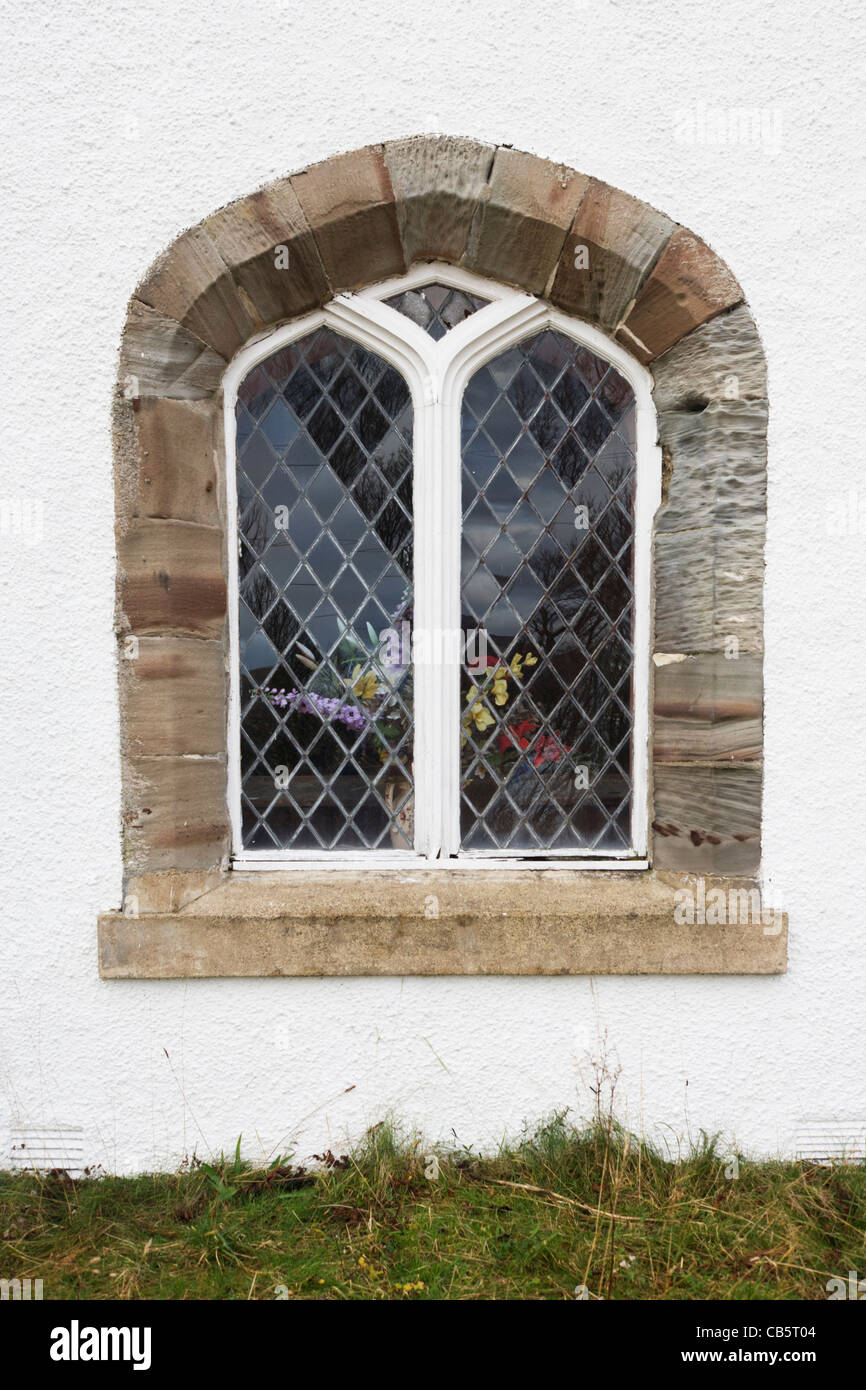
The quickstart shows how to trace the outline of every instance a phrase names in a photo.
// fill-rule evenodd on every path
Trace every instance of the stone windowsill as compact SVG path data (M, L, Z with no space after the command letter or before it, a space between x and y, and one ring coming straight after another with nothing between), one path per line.
M99 917L99 972L105 979L308 976L675 974L779 974L787 968L787 916L782 914L766 925L750 917L746 925L679 924L674 917L676 891L685 888L698 893L698 878L662 871L495 870L477 874L440 870L278 872L164 873L130 880L123 911ZM705 894L720 888L729 904L731 891L756 889L754 880L710 877L703 880Z

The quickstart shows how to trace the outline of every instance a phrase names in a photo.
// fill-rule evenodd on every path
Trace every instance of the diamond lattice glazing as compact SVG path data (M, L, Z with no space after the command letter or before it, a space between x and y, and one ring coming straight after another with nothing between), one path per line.
M464 850L529 853L556 850L626 851L630 848L633 642L633 496L635 469L634 398L630 385L605 361L562 334L547 329L505 352L473 375L466 389L462 411L463 453L462 626L487 630L487 665L484 671L464 669L462 680L461 836Z
M412 616L412 406L408 387L396 369L349 339L323 328L273 354L246 375L237 402L241 752L243 845L253 850L321 850L412 849L412 670L408 654L384 634Z
M452 328L478 310L486 306L490 302L472 294L443 285L432 283L421 288L405 291L384 301L388 305L408 317L423 328L435 339L440 339Z

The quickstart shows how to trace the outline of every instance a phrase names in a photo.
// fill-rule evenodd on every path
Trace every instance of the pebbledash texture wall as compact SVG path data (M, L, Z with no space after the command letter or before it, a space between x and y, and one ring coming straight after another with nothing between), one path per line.
M857 8L843 3L821 19L780 6L675 7L657 0L502 2L495 14L451 0L416 16L389 2L371 12L335 0L326 17L280 0L238 17L237 5L152 6L20 11L4 60L17 94L4 147L3 406L3 495L42 503L42 535L1 534L0 698L6 716L0 992L0 1162L43 1145L52 1159L131 1172L242 1144L251 1158L294 1147L300 1159L345 1142L391 1109L434 1139L489 1145L556 1107L591 1113L595 1058L622 1067L616 1102L623 1120L674 1144L717 1130L748 1152L797 1152L809 1135L852 1134L866 1122L866 1081L858 1044L863 1022L866 871L855 845L865 811L862 411L866 292L859 266L864 204L851 172L863 102L855 60L864 43ZM223 838L224 728L211 695L225 682L221 440L210 432L223 364L253 332L301 311L265 251L286 224L315 301L352 245L318 227L314 183L349 149L357 183L346 197L398 272L408 258L477 256L485 210L505 224L512 193L489 194L511 165L547 172L547 189L523 188L539 237L520 252L561 260L582 204L606 291L571 309L614 332L622 320L649 350L670 494L657 520L656 556L686 600L656 603L656 652L687 657L655 668L654 777L658 831L654 875L753 876L761 830L761 881L790 915L785 970L673 974L680 952L653 974L361 975L260 978L101 978L96 918L118 912L136 877L212 873ZM393 156L416 130L452 131L445 149L476 151L441 203L443 223L400 177ZM671 249L694 247L699 295L680 285L667 304L695 317L672 347L633 318ZM178 777L213 777L211 811L173 815L153 764ZM705 508L754 522L730 564L715 554ZM169 530L200 539L184 571L162 566L155 541ZM705 458L753 461L734 484L712 475L695 525ZM462 247L410 245L409 227L466 233ZM737 326L738 373L737 394L725 386L721 334ZM163 248L192 251L182 282L159 281ZM173 461L183 463L189 511L172 517ZM647 217L652 246L629 243L629 209ZM239 211L265 205L281 189L275 229ZM762 657L760 615L765 461L768 492ZM140 633L138 662L126 660L124 637ZM181 903L169 892L157 917L175 918ZM740 637L739 661L724 659L727 634ZM606 241L621 227L627 254ZM579 169L563 189L554 175Z
M101 967L106 976L490 973L494 974L774 972L785 968L785 924L712 918L685 929L674 917L674 896L692 874L713 875L709 892L726 894L759 868L760 853L763 552L766 492L766 376L759 338L735 276L700 238L644 203L585 174L524 152L467 139L419 136L343 154L283 179L213 214L167 249L135 291L123 340L115 426L125 845L128 874L122 911L101 920ZM555 307L603 329L652 370L663 458L663 488L654 541L653 872L639 876L502 871L473 886L440 873L325 876L227 873L225 673L229 664L225 572L235 537L226 535L221 383L226 364L245 342L274 324L324 305L336 294L400 274L424 261L448 262L547 299ZM429 892L436 893L437 917L424 910Z

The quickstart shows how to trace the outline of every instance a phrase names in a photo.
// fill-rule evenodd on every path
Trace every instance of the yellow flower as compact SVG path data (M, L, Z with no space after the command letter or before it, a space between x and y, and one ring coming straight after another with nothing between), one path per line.
M369 700L374 698L378 691L378 684L376 676L371 672L363 675L361 665L356 665L352 673L352 687L353 693L363 700Z
M499 707L507 703L508 695L507 683L504 676L494 679L492 689L495 702Z
M469 717L474 723L477 730L481 733L495 722L493 716L479 699L469 710Z
M510 668L512 672L517 678L521 678L523 674L523 665L530 666L537 664L537 657L528 652L525 657L518 653L511 659Z

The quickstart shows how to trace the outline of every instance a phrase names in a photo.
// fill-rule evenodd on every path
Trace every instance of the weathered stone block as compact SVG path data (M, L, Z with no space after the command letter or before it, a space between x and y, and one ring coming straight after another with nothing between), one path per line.
M713 401L702 410L659 415L659 441L669 453L671 473L666 501L656 519L657 531L682 530L711 525L717 520L720 506L725 506L724 529L754 528L756 517L764 517L766 496L766 455L767 407L764 401ZM730 482L734 472L738 482Z
M527 153L500 147L496 152L488 186L483 190L464 259L467 268L535 294L543 294L560 257L567 232L590 181L587 176Z
M228 850L229 826L226 798L226 766L223 758L142 757L129 760L125 765L124 816L125 860L129 871L141 873L152 873L162 870L210 869L218 867Z
M241 296L228 268L204 228L200 225L184 233L158 259L136 291L137 298L187 328L227 359L262 325Z
M656 649L667 653L724 650L727 638L735 636L743 653L761 651L764 562L767 410L764 401L716 401L702 411L665 414L659 419L659 436L669 453L671 473L667 499L656 518L655 557Z
M563 247L550 292L550 299L559 308L611 330L616 329L676 226L670 219L643 202L594 179L589 183Z
M627 347L646 362L651 361L674 346L686 334L743 299L742 289L729 269L702 240L680 226L669 240L617 335Z
M675 654L713 651L714 645L714 620L713 557L708 528L693 531L656 534L653 545L654 609L654 650Z
M150 398L142 401L134 417L138 435L138 491L135 514L144 517L172 518L212 526L220 523L213 423L218 412L216 403Z
M786 967L787 922L782 914L773 935L754 925L685 925L678 921L676 892L696 885L680 875L502 871L473 874L435 871L341 874L313 870L286 873L226 874L223 884L201 894L198 874L192 899L169 915L130 918L114 912L100 918L100 971L104 978L157 978L289 976L501 975L782 973ZM739 879L707 879L706 888L753 890ZM439 907L435 920L424 915L432 894Z
M218 887L225 877L225 871L216 868L193 871L168 870L154 873L128 874L125 881L122 912L124 917L131 919L154 914L172 914L180 911L196 899Z
M237 284L249 298L259 319L266 324L310 311L328 300L331 292L314 239L289 179L283 179L220 210L205 221L204 227Z
M655 650L668 653L691 653L736 650L741 654L763 651L763 557L756 555L752 539L736 532L727 537L724 549L716 549L708 527L695 531L659 533L654 541L655 610Z
M717 652L666 663L655 667L653 735L652 749L655 763L709 763L751 761L760 759L762 739L762 663L760 657L744 656L732 661Z
M755 875L760 863L760 842L762 771L761 765L747 764L725 767L671 766L660 763L653 767L653 862L656 869L702 874Z
M708 321L652 363L654 385L653 396L656 408L661 413L694 410L718 400L761 400L766 398L767 390L765 357L752 315L744 303Z
M128 734L128 753L134 756L223 755L226 743L226 680L224 647L221 641L162 636L139 638L131 650L128 641L122 644L120 665L126 730Z
M335 291L363 286L404 272L406 268L399 232L393 192L381 146L369 146L313 166L291 177L291 184L317 245L326 276Z
M474 214L485 189L496 147L471 140L447 136L421 136L387 143L384 148L385 163L391 179L406 265L411 266L415 261L436 260L458 262L464 254Z
M120 380L122 388L128 397L162 396L181 399L199 399L208 397L218 390L226 360L176 321L134 299L130 305L121 346Z
M226 586L223 565L223 537L220 530L179 521L143 520L134 523L118 543L118 557L121 570L121 606L131 633L139 635L160 632L188 633L199 636L221 637L226 610Z

